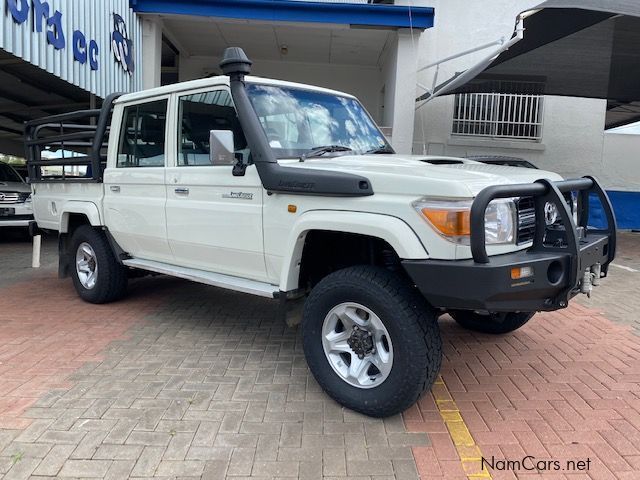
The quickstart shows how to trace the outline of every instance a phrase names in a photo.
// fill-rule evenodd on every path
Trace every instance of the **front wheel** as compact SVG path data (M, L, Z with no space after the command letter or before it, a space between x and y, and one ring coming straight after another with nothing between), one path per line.
M119 264L107 240L105 233L97 230L87 225L82 225L72 235L70 256L72 264L70 269L72 273L73 282L77 292L82 299L90 303L99 304L110 302L118 299L126 293L127 283L127 273L125 267Z
M535 312L514 312L492 313L483 314L472 311L459 310L450 312L455 321L464 328L472 331L496 335L509 333L518 329L527 323L535 314Z
M383 269L369 266L357 266L331 273L315 286L305 304L302 328L304 351L310 370L322 388L335 400L346 407L373 417L385 417L402 412L416 401L425 389L431 386L440 370L442 355L442 343L434 311L411 285L398 275Z

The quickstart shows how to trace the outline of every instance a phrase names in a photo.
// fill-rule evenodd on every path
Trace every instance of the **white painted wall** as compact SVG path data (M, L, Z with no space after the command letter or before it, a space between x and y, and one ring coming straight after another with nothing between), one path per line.
M604 178L609 187L614 190L633 191L640 191L640 134L605 133L604 138L604 148L602 164L602 172L601 177Z
M418 111L415 120L413 151L419 153L458 155L491 154L521 157L531 161L541 168L555 171L568 178L590 174L601 179L606 187L627 190L638 190L637 178L640 174L640 161L635 164L630 160L622 164L632 172L628 181L614 173L613 165L623 157L633 157L632 150L624 151L634 145L639 152L638 144L630 140L605 140L604 125L606 104L603 100L551 97L544 98L544 115L543 138L541 143L503 141L451 136L454 96L448 96L434 100ZM470 2L466 0L414 0L412 5L433 6L436 10L435 27L424 32L420 41L419 64L424 65L462 51L512 34L517 14L540 3L539 0L492 0L484 2ZM493 50L489 49L453 61L441 66L438 83L471 66ZM431 86L435 69L419 74L419 82ZM409 61L404 67L405 72L415 67Z

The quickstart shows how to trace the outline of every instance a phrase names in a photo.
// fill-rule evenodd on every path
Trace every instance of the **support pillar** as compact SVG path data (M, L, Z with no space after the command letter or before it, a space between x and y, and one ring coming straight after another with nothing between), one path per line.
M150 18L143 20L142 29L143 34L142 41L142 50L144 54L142 57L142 84L144 90L161 86L161 65L162 43L162 26L159 20Z
M417 48L419 42L420 32L414 30L415 37L412 42L410 29L399 29L394 42L391 46L384 66L385 84L384 126L392 126L392 145L398 153L411 154L413 147L416 88L417 83L416 62L414 47L414 41Z

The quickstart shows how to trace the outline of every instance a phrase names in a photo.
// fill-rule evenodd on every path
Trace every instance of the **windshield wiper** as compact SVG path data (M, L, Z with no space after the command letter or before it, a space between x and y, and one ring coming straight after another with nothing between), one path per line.
M326 153L341 152L348 151L352 151L353 149L349 147L341 145L328 145L326 146L315 147L302 155L301 154L300 161L303 162L308 158L322 155Z
M383 145L385 146L377 147L368 151L364 152L365 156L367 154L393 154L396 152L388 145Z

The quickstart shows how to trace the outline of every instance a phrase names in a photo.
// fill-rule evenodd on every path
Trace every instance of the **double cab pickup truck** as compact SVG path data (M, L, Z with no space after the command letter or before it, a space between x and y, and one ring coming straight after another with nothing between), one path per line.
M26 125L26 145L35 219L32 230L56 231L59 237L59 275L71 278L80 298L93 303L108 303L125 296L128 278L141 271L165 274L274 300L283 319L292 325L301 324L304 351L310 370L323 389L342 405L371 416L387 417L410 407L435 380L441 365L442 347L437 318L447 313L464 328L491 334L506 334L526 324L537 312L563 309L577 293L588 293L604 277L615 254L616 224L607 195L593 177L566 180L548 171L482 164L468 159L396 154L368 113L354 96L322 88L250 76L251 62L240 48L229 48L220 65L225 75L107 98L101 108L35 120ZM594 203L607 219L605 227L591 228L589 219ZM59 151L55 159L42 157L43 149Z

